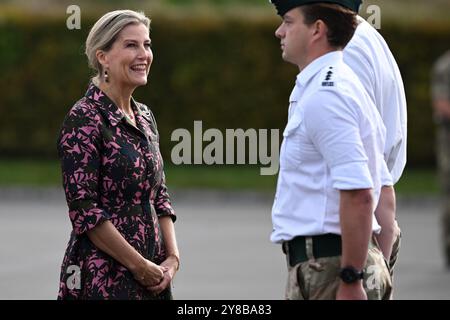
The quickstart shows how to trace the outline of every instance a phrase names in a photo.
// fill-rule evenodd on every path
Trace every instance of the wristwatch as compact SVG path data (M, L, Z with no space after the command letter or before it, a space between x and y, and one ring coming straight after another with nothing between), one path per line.
M343 282L350 284L362 279L363 279L364 275L364 271L359 271L355 268L351 266L347 266L341 269L340 270L339 275Z

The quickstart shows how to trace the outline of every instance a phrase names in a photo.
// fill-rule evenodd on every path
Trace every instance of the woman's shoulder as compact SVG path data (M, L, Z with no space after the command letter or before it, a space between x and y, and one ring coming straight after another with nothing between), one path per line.
M97 128L101 124L102 120L98 107L91 100L86 97L80 99L71 107L64 120L63 127L67 128L71 127L72 128L93 127Z
M99 111L95 103L88 98L87 97L83 97L77 101L71 108L69 111L68 115L71 116L94 116L99 114Z

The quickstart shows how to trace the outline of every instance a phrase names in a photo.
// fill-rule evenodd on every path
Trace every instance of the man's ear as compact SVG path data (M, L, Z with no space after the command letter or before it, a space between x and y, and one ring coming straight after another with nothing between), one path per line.
M319 19L319 20L316 21L314 25L315 29L315 34L326 34L327 32L327 25L323 22L324 21Z
M97 50L96 53L96 57L100 64L104 67L108 67L108 61L107 56L105 52L106 51L101 50Z
M323 37L327 38L328 28L326 24L321 20L320 19L316 21L315 21L312 28L313 36L315 39L319 39Z

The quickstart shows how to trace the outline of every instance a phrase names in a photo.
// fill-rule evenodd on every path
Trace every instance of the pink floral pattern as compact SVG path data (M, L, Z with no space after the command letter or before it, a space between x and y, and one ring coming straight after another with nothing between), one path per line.
M69 210L69 217L73 228L62 264L58 299L153 299L150 293L135 280L132 275L125 267L108 255L97 249L85 233L108 219L133 247L146 258L158 264L165 260L165 251L159 228L158 217L169 216L175 221L176 217L173 211L165 183L162 158L159 149L159 137L154 117L148 107L132 100L132 104L136 118L137 128L128 123L122 112L115 105L97 86L90 84L86 95L74 105L64 120L58 141L58 153L61 160L64 189ZM159 299L171 298L170 287L160 295Z

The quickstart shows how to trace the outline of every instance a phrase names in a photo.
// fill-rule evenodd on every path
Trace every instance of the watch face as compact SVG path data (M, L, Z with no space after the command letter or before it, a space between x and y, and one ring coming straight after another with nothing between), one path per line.
M347 267L340 270L340 278L346 283L352 283L359 280L363 278L363 273L358 271L355 269L351 267Z

